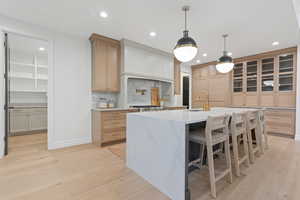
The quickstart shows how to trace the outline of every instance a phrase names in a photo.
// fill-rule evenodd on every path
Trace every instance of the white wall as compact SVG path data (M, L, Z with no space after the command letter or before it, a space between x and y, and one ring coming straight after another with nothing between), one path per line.
M297 88L296 95L296 130L295 128L296 132L295 137L296 140L300 140L300 45L298 45L297 52L297 83L296 90Z
M295 138L296 140L300 140L300 45L299 43L297 50L297 75L296 98L296 126L295 131L296 129ZM295 12L297 19L299 27L300 30L300 1L297 0L293 0L293 1Z
M0 115L0 158L2 158L4 154L4 149L5 123L5 113L3 108L4 108L5 101L4 96L5 98L5 80L2 75L5 71L4 64L5 66L4 53L4 48L0 48L0 76L1 74L0 83L0 106L1 110ZM4 42L4 35L0 30L0 44L3 44Z
M48 40L49 44L49 71L48 94L48 147L51 149L91 142L91 118L90 114L91 102L91 94L90 90L91 80L90 45L87 38L81 38L50 31L43 28L11 19L4 16L0 16L0 29L3 29L7 31L20 33L42 39ZM1 116L3 111L1 110ZM2 149L3 144L0 148ZM2 76L0 76L2 81Z

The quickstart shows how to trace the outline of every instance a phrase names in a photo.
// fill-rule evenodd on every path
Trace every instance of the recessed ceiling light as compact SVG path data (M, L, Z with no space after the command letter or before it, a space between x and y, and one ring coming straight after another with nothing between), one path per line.
M107 12L103 11L102 10L99 14L99 16L103 18L107 18L108 16Z
M275 41L271 44L274 46L275 46L279 45L279 42L277 41Z
M40 51L45 51L45 48L44 47L40 47L39 50Z
M228 52L227 54L228 56L232 56L232 52Z
M196 60L197 63L200 63L200 60Z
M148 34L152 37L155 37L157 35L156 32L151 32Z
M207 55L207 53L204 53L203 56L206 57Z

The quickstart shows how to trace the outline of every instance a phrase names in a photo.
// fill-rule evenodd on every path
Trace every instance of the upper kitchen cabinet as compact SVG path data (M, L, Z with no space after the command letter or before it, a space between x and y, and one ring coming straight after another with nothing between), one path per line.
M230 103L230 74L224 74L217 72L215 66L215 62L210 64L199 65L192 67L192 104L193 108L198 108L204 106L202 105L208 103L212 106L228 106Z
M296 48L288 48L286 49L278 50L241 58L235 59L235 66L232 75L232 105L237 106L252 106L275 107L295 107L296 95L295 87L296 83Z
M174 91L175 95L180 95L181 93L181 74L180 65L182 63L175 58L174 59Z
M92 47L92 91L99 92L120 92L120 42L106 37L95 34L91 35L90 39Z

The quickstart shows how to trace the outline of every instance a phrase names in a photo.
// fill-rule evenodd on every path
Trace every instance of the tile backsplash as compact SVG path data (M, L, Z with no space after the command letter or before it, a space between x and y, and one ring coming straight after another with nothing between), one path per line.
M96 108L98 103L101 102L105 102L112 101L115 105L115 107L117 107L118 99L118 94L114 93L95 92L93 92L92 95L92 107L95 108Z
M172 91L171 83L160 81L144 79L132 78L128 78L127 89L127 103L130 105L151 105L151 88L155 87L159 88L160 96L160 98L169 99L170 99Z

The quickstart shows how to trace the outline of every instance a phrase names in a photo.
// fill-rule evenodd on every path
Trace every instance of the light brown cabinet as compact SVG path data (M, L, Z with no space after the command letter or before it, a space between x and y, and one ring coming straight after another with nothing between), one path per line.
M174 91L175 95L180 95L181 93L181 74L180 65L182 63L175 58L174 59Z
M230 74L222 74L216 71L215 65L208 65L210 66L196 67L192 68L192 104L193 108L198 108L203 106L203 104L208 103L212 106L228 106L230 103L230 87L229 82Z
M138 110L136 109L127 109L129 110L103 111L95 111L97 110L92 111L92 142L95 144L100 146L112 143L123 141L126 139L126 117L127 113L132 112L138 112Z
M293 138L295 133L295 110L285 110L279 109L277 110L268 110L265 112L266 124L266 129L268 133L280 135Z
M119 41L104 37L93 33L90 39L92 47L92 91L101 92L119 92L120 88L120 43Z

